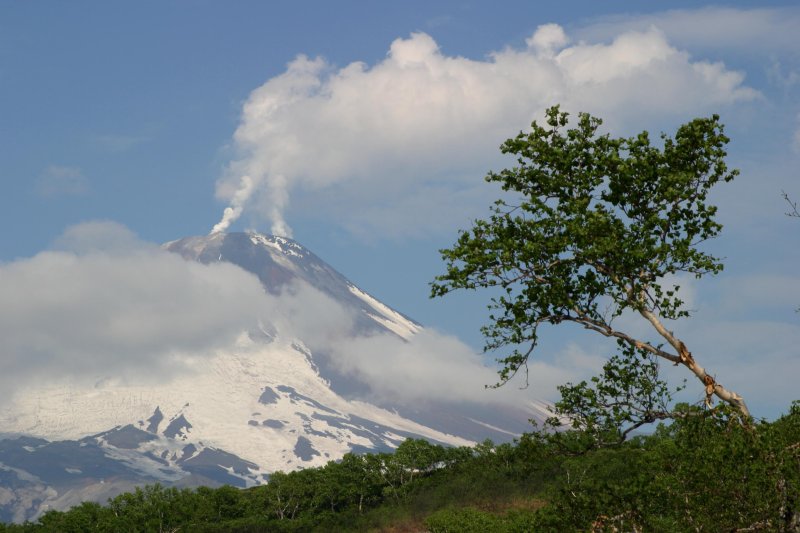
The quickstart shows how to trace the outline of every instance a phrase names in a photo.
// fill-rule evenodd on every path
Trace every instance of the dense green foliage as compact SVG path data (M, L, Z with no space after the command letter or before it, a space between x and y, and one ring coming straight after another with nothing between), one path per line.
M529 433L513 444L482 443L474 448L444 448L419 440L408 440L393 454L351 455L323 467L273 475L270 484L243 490L230 487L183 489L149 486L113 498L105 505L87 502L66 512L48 511L36 523L0 526L0 531L50 532L249 531L360 531L384 530L404 524L437 532L470 531L612 531L614 527L627 531L800 531L800 403L796 403L787 415L775 421L741 425L737 411L725 408L709 411L686 406L679 407L682 416L648 436L638 436L616 446L600 448L591 445L592 436L580 431Z
M693 120L679 128L673 138L662 134L661 147L653 145L647 132L626 139L599 134L600 120L582 112L575 127L567 129L569 115L554 107L548 111L546 125L532 124L531 131L505 141L501 152L516 156L517 166L487 175L486 180L500 184L508 196L495 202L490 219L475 221L471 229L461 232L453 248L441 250L447 271L432 284L432 296L441 296L459 289L499 288L499 296L492 299L490 323L483 328L487 350L507 349L511 352L501 359L501 384L524 367L537 344L540 326L572 323L615 340L625 355L655 356L687 367L704 385L709 405L712 394L737 407L746 417L749 413L741 397L721 386L694 358L683 342L664 326L663 321L683 318L689 315L670 276L687 273L698 278L723 270L721 260L701 250L699 244L718 235L722 225L715 221L716 207L708 203L708 194L717 183L731 181L737 173L725 164L727 138L717 116ZM651 327L652 336L638 336L617 329L614 319L626 314L638 317ZM653 418L654 412L628 409L629 418Z
M50 511L41 516L37 522L21 525L0 525L0 531L47 531L70 532L97 531L323 531L380 528L388 522L419 519L443 506L460 504L471 499L520 496L533 490L522 480L525 476L508 476L520 463L511 444L495 445L486 443L474 448L447 448L421 440L408 439L391 454L345 455L343 459L323 466L288 473L274 472L268 484L243 490L227 486L219 488L180 489L158 485L147 486L111 499L103 506L96 503L84 503L66 512Z

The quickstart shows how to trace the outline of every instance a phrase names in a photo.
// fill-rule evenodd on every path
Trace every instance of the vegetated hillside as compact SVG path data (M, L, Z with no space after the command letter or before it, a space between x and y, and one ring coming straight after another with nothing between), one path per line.
M605 440L586 432L528 433L513 444L482 443L474 447L447 448L420 440L407 440L392 454L348 455L323 467L273 475L269 484L244 490L231 487L182 489L147 486L111 499L106 506L87 502L66 512L49 511L34 523L0 526L0 531L412 531L702 531L800 531L800 403L795 403L788 414L776 421L743 425L731 408L704 410L683 406L684 415L668 426L660 426L653 435L638 437L613 447L596 447Z

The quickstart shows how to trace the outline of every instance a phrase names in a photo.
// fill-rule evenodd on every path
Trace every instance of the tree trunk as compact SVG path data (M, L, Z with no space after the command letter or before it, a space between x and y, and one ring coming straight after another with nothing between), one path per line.
M682 341L671 332L667 330L655 314L650 310L643 308L639 311L653 326L664 339L678 352L680 363L687 367L705 386L706 400L706 405L710 407L712 394L739 410L745 420L749 420L751 415L743 398L738 394L723 387L703 367L697 363Z

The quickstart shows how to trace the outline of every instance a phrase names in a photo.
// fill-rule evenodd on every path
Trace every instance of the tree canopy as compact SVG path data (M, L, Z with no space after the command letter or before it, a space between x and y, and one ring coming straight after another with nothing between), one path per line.
M720 259L702 250L700 244L719 235L722 225L714 219L718 208L708 202L708 193L717 183L730 181L739 173L725 164L727 138L718 117L699 118L682 125L672 137L662 133L660 147L652 143L647 131L626 139L598 133L602 121L585 113L579 114L576 126L569 127L568 115L556 106L547 110L546 125L532 124L531 131L507 140L500 149L517 157L517 166L486 175L486 181L499 183L510 194L495 202L489 220L476 220L472 228L461 232L453 248L441 250L447 271L432 283L432 296L441 296L458 289L501 288L500 295L491 300L491 322L483 327L487 350L508 349L509 353L499 359L501 385L524 367L537 344L540 326L573 323L617 341L625 357L659 358L687 368L700 380L709 406L714 395L736 407L748 419L750 414L742 397L724 387L699 364L682 340L665 326L665 321L689 316L680 297L680 288L665 280L684 273L700 278L723 270ZM631 312L649 324L652 336L644 338L618 329L614 319ZM642 413L643 420L654 413Z
M652 434L635 436L613 447L580 449L586 435L580 430L526 433L513 443L494 444L489 440L470 448L448 448L418 440L406 440L391 454L345 455L341 461L289 473L273 472L267 484L240 490L229 486L191 489L150 485L114 497L103 505L87 501L67 511L50 510L26 524L4 524L0 514L0 532L55 532L59 533L187 531L205 533L241 532L418 531L442 532L597 531L658 531L681 532L712 531L800 531L800 403L794 403L787 414L774 422L754 422L751 427L738 424L734 409L724 405L711 411L687 406L690 415L658 427Z

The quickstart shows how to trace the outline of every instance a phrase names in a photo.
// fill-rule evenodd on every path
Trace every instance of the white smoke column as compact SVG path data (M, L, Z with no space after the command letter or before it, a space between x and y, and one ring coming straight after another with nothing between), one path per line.
M271 202L271 209L269 215L272 222L271 231L273 235L288 237L293 237L291 229L284 220L283 213L288 203L289 197L287 179L282 175L276 175L269 182L269 198Z
M288 67L286 72L269 80L263 85L252 92L242 111L242 121L234 136L237 149L241 152L240 158L231 163L225 177L217 183L217 197L230 202L223 215L223 219L213 228L211 233L223 231L240 216L246 204L254 193L260 193L255 210L270 220L272 234L292 238L292 232L285 220L283 214L288 204L290 184L285 171L294 168L283 169L280 160L296 161L309 158L309 153L299 147L303 134L285 131L285 120L292 119L297 103L301 104L316 94L321 84L322 71L326 68L325 62L319 58L312 60L300 54ZM237 185L232 186L238 176L242 176Z
M222 218L212 229L209 234L214 234L224 232L241 216L245 206L263 181L266 181L264 202L266 205L262 211L267 213L272 223L271 232L275 236L292 237L292 231L283 217L283 213L288 204L289 197L286 178L282 175L270 176L262 180L255 180L245 173L241 178L228 207L224 209Z
M224 209L222 219L216 224L215 224L209 234L214 234L226 231L231 224L238 219L243 211L245 204L253 193L255 184L251 177L247 175L242 175L239 186L232 198L229 206Z

